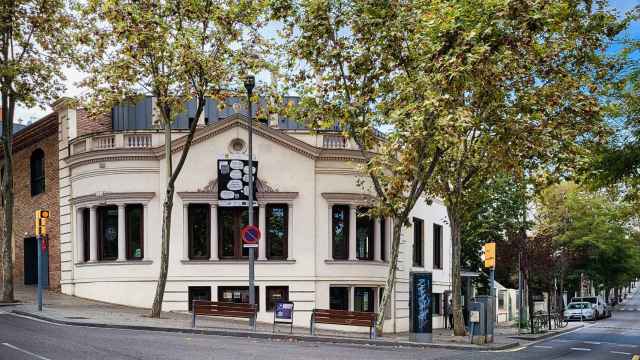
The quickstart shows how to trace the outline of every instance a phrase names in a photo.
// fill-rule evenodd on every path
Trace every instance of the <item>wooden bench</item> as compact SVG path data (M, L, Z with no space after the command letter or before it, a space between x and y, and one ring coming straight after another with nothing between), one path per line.
M338 325L361 326L369 328L369 337L375 339L376 335L375 326L377 318L377 314L372 312L358 312L339 310L314 309L311 316L310 331L311 335L314 335L315 331L315 324L321 323Z
M196 326L196 315L217 316L222 317L245 318L249 318L253 330L255 330L256 317L257 313L257 305L239 303L221 302L214 302L199 300L194 300L192 310L193 314L192 323L192 328Z

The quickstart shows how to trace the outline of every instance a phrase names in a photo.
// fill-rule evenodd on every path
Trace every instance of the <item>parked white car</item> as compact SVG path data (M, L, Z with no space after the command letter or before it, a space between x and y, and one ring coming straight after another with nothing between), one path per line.
M567 321L576 320L596 320L596 312L593 308L591 302L572 302L567 305L568 306L564 312L564 316Z
M575 297L571 299L571 302L587 302L591 304L591 308L595 311L595 320L609 316L608 315L608 311L606 303L601 296L587 296L585 297Z

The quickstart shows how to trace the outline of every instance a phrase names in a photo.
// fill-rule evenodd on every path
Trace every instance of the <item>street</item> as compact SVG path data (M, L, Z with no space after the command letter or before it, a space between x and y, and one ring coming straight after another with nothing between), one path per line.
M633 354L640 352L640 295L637 291L611 318L593 323L585 323L585 328L515 349L500 352L458 351L439 349L419 349L340 345L296 342L288 343L266 340L142 331L94 328L53 324L7 313L0 313L0 360L15 360L124 359L339 359L559 359L631 359Z

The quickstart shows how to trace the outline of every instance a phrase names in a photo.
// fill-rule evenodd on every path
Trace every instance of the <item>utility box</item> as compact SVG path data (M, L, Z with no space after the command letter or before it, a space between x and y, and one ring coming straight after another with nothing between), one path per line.
M471 335L471 342L474 344L481 345L486 343L486 317L485 304L478 302L469 302L469 328Z
M495 306L495 298L491 296L487 295L480 295L475 297L475 301L483 304L484 313L485 317L485 328L486 330L485 335L487 343L493 343L494 327L496 313Z

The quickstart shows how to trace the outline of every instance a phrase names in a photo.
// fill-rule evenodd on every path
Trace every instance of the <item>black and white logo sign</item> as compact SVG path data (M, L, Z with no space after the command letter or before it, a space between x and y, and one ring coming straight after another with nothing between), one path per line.
M234 207L248 206L249 202L248 192L249 184L249 161L241 159L220 159L218 162L218 192L219 206ZM254 160L252 170L254 192L253 196L254 206L257 206L256 187L256 182L258 162Z

